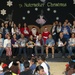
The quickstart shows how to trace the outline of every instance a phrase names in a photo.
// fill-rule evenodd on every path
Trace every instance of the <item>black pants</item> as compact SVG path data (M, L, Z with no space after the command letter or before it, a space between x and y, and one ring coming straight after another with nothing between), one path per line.
M17 56L18 54L19 49L18 51L19 48L18 47L13 47L12 50L12 54L13 56Z
M33 52L33 48L27 48L27 56L30 57L31 56Z
M65 47L63 46L64 47L60 47L56 48L59 50L57 51L62 51L62 56L65 56Z

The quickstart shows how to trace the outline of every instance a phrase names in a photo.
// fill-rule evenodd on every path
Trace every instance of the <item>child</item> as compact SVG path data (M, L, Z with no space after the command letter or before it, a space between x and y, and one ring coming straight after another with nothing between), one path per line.
M35 59L32 59L31 57L30 64L30 68L33 72L33 74L36 68Z
M40 66L37 66L35 71L35 75L46 75L45 71L44 73L44 68L43 67L39 65Z

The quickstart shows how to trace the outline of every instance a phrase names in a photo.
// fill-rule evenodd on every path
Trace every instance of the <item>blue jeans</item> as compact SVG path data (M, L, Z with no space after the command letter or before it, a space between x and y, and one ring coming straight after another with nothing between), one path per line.
M19 50L19 55L21 55L22 51L23 51L25 58L27 56L26 53L26 47L20 47Z
M75 47L69 46L67 48L69 52L70 57L73 53L73 51L72 53L73 49L75 49Z
M0 48L0 55L1 57L4 50L4 48Z

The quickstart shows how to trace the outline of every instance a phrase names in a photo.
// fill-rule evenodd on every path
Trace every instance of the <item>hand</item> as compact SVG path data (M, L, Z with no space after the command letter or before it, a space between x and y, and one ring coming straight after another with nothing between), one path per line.
M74 44L70 45L74 47L75 45Z

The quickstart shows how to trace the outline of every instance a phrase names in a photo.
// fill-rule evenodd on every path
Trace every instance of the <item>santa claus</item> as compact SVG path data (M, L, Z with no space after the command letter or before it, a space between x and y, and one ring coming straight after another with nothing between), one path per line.
M42 35L44 42L44 44L46 44L46 40L47 40L50 33L47 28L48 27L45 27L43 32Z
M33 36L35 40L38 34L38 32L36 28L34 27L33 26L30 32L30 35L34 35Z

